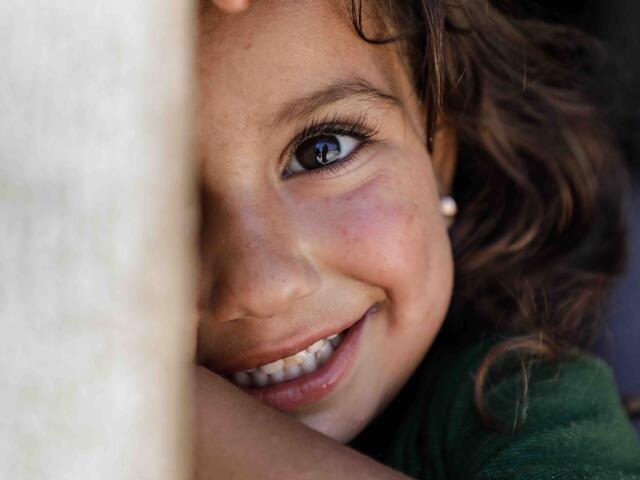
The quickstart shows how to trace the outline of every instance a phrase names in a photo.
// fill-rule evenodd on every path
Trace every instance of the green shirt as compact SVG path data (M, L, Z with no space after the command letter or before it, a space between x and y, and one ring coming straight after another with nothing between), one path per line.
M609 479L640 480L640 444L622 408L610 369L601 361L584 353L568 360L547 365L539 363L526 370L528 385L527 395L523 395L522 371L517 369L492 384L486 392L487 406L501 421L500 432L483 427L473 402L474 376L486 352L497 342L493 339L481 341L467 348L457 350L449 348L430 353L389 408L352 443L354 447L416 479L462 479L466 480L497 479L533 480L546 479Z

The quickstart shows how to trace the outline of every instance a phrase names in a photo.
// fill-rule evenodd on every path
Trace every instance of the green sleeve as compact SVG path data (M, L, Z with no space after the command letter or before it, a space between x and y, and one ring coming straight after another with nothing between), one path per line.
M413 422L409 435L414 443L413 451L403 453L404 470L420 478L449 478L470 480L499 479L531 480L546 479L603 479L640 480L640 444L621 406L614 380L608 367L601 361L584 354L553 365L535 365L527 370L528 384L527 396L523 395L522 371L517 371L488 389L486 397L490 410L500 417L501 433L483 427L473 403L473 376L489 345L484 344L441 364L442 370L433 375L420 395L425 402L417 424Z

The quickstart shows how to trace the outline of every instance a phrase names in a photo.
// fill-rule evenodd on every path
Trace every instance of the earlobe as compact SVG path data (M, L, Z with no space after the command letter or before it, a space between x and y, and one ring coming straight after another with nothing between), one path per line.
M455 132L452 126L449 125L441 119L439 119L435 130L433 142L433 151L431 155L431 159L435 175L436 175L441 193L446 193L451 191L457 163L457 145Z

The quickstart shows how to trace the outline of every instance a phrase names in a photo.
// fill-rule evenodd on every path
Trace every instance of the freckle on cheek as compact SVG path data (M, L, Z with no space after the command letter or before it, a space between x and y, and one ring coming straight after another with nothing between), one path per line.
M385 242L392 239L396 239L406 233L407 227L413 223L415 219L415 211L408 212L403 209L385 205L373 205L359 211L359 213L349 218L348 224L340 226L340 234L352 243L360 243L367 242L373 244L380 242Z

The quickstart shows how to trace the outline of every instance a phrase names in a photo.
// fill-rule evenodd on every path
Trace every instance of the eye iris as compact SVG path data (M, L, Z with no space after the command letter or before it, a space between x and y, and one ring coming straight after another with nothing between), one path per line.
M340 143L336 136L330 135L322 135L304 141L296 151L296 157L301 166L308 170L315 169L332 162L339 158L341 152Z

